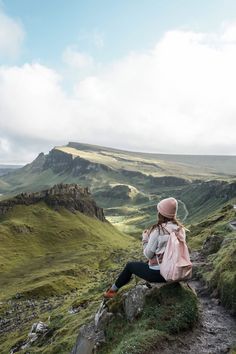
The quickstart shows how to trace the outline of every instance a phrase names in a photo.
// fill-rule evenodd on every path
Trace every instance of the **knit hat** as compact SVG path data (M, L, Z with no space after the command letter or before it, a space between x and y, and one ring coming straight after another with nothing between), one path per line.
M171 197L172 198L167 198L160 201L157 205L157 209L159 213L165 217L169 218L173 218L176 216L178 208L178 203L176 199Z

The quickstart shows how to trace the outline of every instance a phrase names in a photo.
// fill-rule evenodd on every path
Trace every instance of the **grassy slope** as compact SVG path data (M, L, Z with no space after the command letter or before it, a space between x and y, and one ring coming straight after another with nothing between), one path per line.
M22 338L26 338L32 323L38 319L48 322L49 314L51 318L50 326L54 331L52 344L49 349L47 342L43 347L31 349L31 352L48 353L64 353L70 350L75 340L80 325L86 321L95 310L103 290L114 277L113 272L117 272L127 260L133 249L139 250L139 245L135 239L121 233L108 223L103 223L97 219L88 217L80 213L73 214L63 208L60 212L55 212L44 204L40 203L33 206L17 206L7 215L1 218L0 225L0 241L1 245L0 264L0 282L1 286L0 299L1 303L0 310L0 315L6 310L12 310L13 305L18 306L26 317L33 312L37 313L35 318L28 321L22 320L21 329L11 331L0 339L0 353L8 353L10 348ZM68 309L72 306L77 306L85 301L89 301L88 306L82 311L75 315L68 314ZM49 300L55 310L41 310L45 299ZM36 309L28 308L27 299L33 299L36 303ZM20 293L20 299L14 300L15 293Z
M236 199L234 199L231 204L226 205L222 208L216 210L209 216L200 223L194 224L190 227L190 234L189 245L192 250L200 250L207 237L213 235L217 235L222 238L223 242L220 248L214 253L207 256L207 265L199 270L200 274L212 290L216 289L224 305L236 313L236 232L229 226L229 222L236 219L236 211L231 205L236 203Z
M84 278L85 274L83 269L83 265L92 270L98 270L102 261L109 257L112 248L113 250L125 248L132 244L133 240L119 232L110 223L103 223L94 218L90 218L80 213L73 214L64 209L59 212L55 212L43 203L40 203L33 206L15 206L13 211L1 219L0 228L0 240L1 244L0 267L2 273L1 280L1 298L14 294L17 285L22 289L30 289L30 284L34 283L34 289L36 284L40 285L46 281L51 282L51 274L58 273L57 282L60 283L60 271L70 270L74 270L77 279ZM19 232L23 228L33 231ZM27 275L27 281L19 277ZM89 265L88 255L92 260L91 265Z

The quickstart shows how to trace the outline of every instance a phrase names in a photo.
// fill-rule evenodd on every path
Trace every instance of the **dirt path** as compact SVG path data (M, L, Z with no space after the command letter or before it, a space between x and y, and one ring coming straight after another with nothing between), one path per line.
M188 217L189 213L187 209L186 205L182 200L178 199L178 202L183 205L183 207L185 211L185 215L183 219L182 218L182 222L185 222L186 218Z
M199 280L194 280L188 283L196 292L199 298L200 310L200 320L197 326L191 331L178 335L177 341L164 343L163 346L147 354L190 354L219 354L230 353L230 348L236 346L236 319L231 316L226 310L226 309L219 305L219 301L216 299L209 296L207 289Z

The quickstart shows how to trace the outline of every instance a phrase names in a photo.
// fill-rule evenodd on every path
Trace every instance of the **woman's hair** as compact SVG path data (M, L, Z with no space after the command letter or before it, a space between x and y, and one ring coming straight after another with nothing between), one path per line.
M164 229L163 224L164 224L170 221L175 224L179 226L180 227L185 228L183 224L175 217L171 218L166 217L159 213L158 214L158 219L157 223L152 225L149 229L149 235L154 229L158 228L159 232L160 232L161 228L164 233Z

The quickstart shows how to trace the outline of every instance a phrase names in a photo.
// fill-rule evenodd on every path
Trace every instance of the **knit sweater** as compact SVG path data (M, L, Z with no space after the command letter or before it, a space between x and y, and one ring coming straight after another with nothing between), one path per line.
M150 269L159 270L160 268L158 261L161 263L166 247L168 239L169 239L169 234L164 230L160 226L160 232L157 226L150 234L148 230L145 230L142 234L143 253L145 257L149 260L149 267ZM171 222L169 222L161 225L169 231L175 230L179 228L179 226ZM157 258L158 256L158 260L157 262Z

